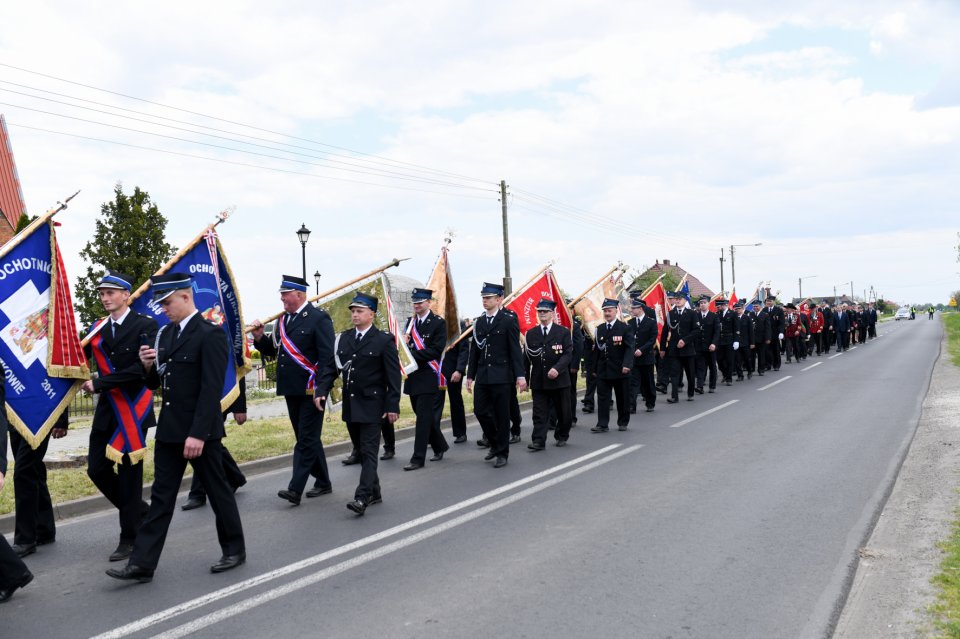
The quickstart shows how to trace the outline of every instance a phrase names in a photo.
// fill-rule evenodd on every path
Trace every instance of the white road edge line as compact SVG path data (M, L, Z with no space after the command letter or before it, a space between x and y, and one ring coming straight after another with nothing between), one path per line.
M828 357L828 359L833 359L842 355L844 353L842 352L838 353L837 353Z
M801 369L801 372L804 372L822 364L824 362L820 361L813 364L805 368Z
M182 614L273 580L344 554L378 542L418 526L467 508L485 500L563 470L584 461L619 448L623 444L613 444L468 499L350 543L226 587L158 612L131 623L95 636L93 639L120 639Z
M740 400L734 399L718 406L686 419L671 425L670 428L678 428L697 420L703 417L718 411L738 402Z
M294 592L318 583L351 569L438 535L497 510L640 449L644 445L634 445L585 465L459 516L339 563L312 574L246 599L154 636L154 639L175 639L192 634L212 625Z
M792 376L788 375L776 381L766 385L757 389L757 391L763 391L768 389L787 380L792 378Z

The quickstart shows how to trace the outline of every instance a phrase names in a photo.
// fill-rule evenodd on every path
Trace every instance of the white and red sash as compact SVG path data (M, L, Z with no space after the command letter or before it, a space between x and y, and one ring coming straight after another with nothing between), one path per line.
M410 326L409 333L412 338L416 351L424 350L426 347L425 343L416 326L416 315L410 319ZM440 359L430 360L428 363L432 370L433 369L437 376L439 389L444 390L447 386L447 382L445 377L442 373L442 355Z
M278 330L280 337L280 344L290 357L302 368L309 373L306 390L312 393L315 389L317 365L309 361L300 351L286 333L284 317L278 321Z

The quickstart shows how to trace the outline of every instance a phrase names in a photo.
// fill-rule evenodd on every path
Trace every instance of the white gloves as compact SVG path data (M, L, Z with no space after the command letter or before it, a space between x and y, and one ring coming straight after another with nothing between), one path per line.
M733 350L736 351L738 350L739 346L739 342L734 342L733 345Z
M784 338L784 334L782 333L781 332L778 336L778 339L782 340Z

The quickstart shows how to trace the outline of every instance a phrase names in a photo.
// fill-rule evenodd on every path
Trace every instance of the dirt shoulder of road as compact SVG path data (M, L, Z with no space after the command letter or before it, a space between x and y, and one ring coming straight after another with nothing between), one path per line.
M860 561L846 602L833 636L837 639L884 638L915 638L935 635L936 631L928 607L936 600L936 590L930 579L938 572L944 554L938 547L938 543L950 537L960 499L960 413L960 368L951 362L947 349L948 334L945 330L940 355L936 361L929 390L924 400L917 430L890 496L866 545L860 549Z

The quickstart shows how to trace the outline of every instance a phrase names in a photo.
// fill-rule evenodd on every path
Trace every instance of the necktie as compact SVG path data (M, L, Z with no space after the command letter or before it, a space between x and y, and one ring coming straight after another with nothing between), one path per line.
M542 330L544 338L546 338L548 330L546 326L542 327Z
M495 316L487 316L488 325L491 324L492 324L493 318Z
M419 333L422 327L423 321L422 319L418 317L416 321L416 327Z
M362 333L358 330L355 334L355 344L359 344L361 340L362 336Z
M115 337L116 334L117 322L113 321L111 321L111 337Z
M607 326L608 331L612 330L612 323L608 323Z
M285 322L285 326L288 327L294 315L293 313L287 313L286 315Z
M181 329L181 327L179 323L178 323L174 325L173 337L173 341L176 342L179 336Z

